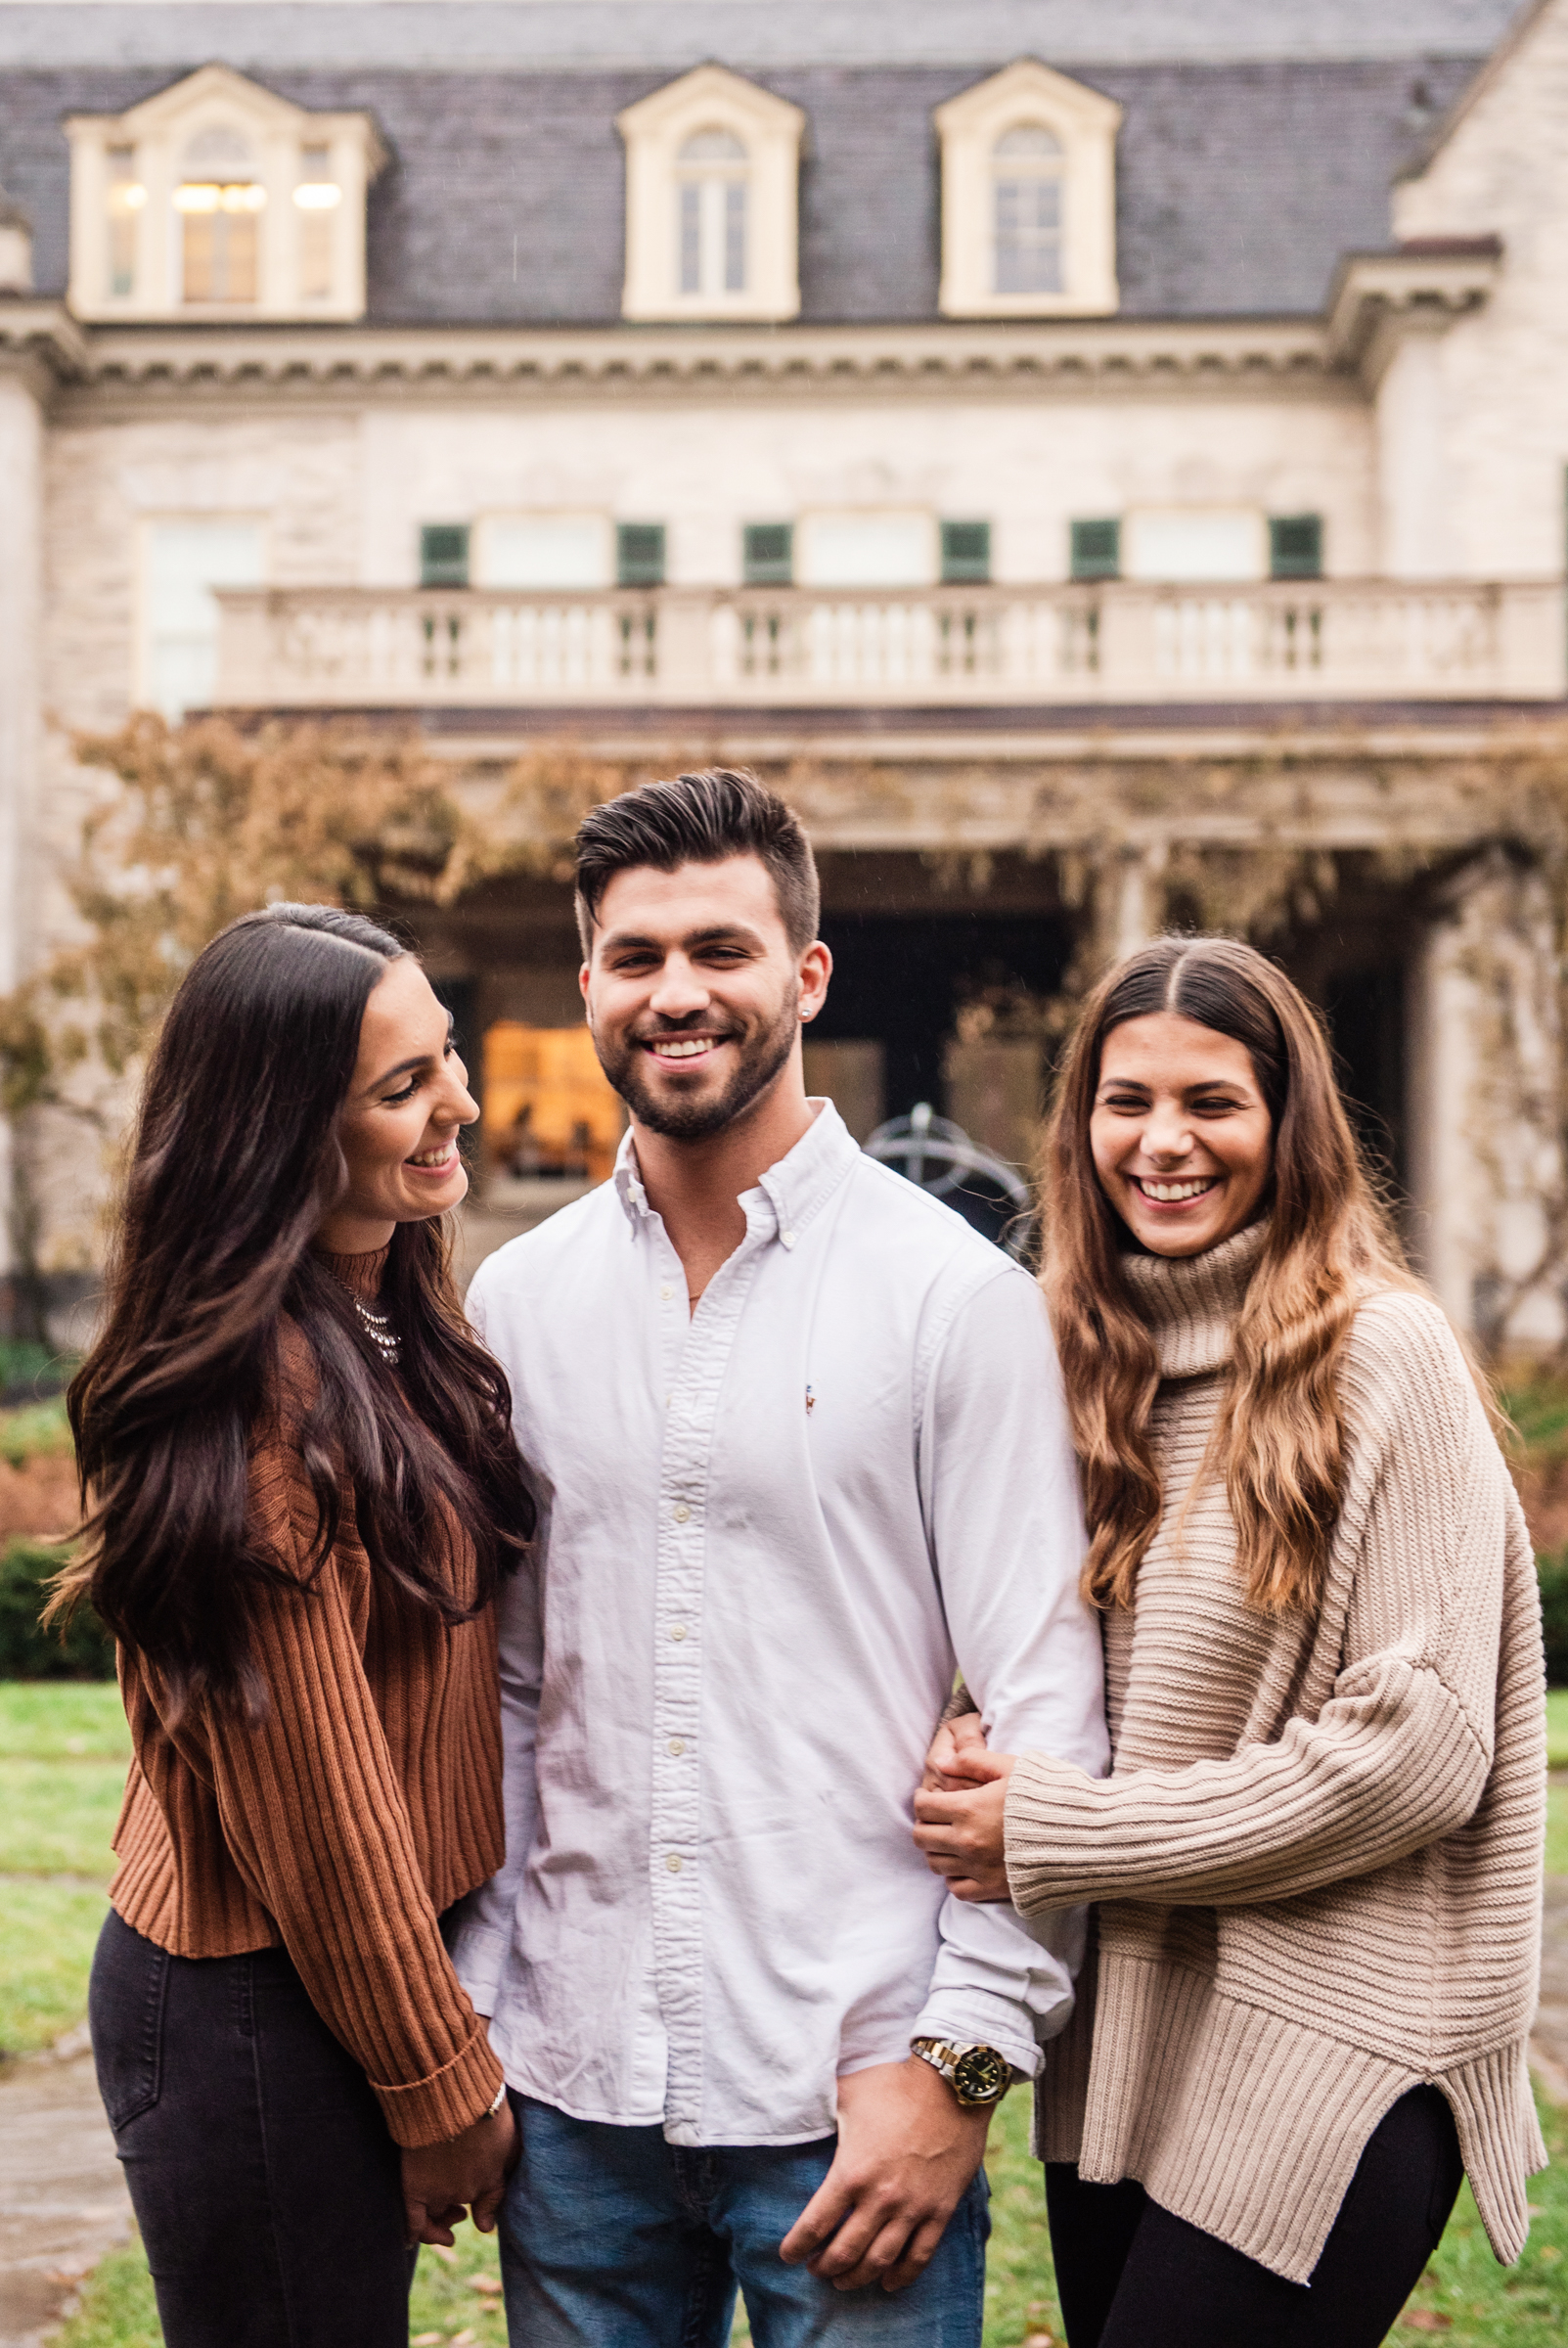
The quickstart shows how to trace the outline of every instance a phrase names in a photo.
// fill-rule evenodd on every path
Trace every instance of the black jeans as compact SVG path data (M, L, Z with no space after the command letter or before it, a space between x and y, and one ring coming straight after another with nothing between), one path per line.
M1443 2234L1461 2182L1462 2167L1452 2110L1440 2090L1425 2086L1407 2093L1386 2115L1366 2145L1309 2284L1288 2282L1221 2240L1153 2204L1135 2180L1113 2185L1086 2184L1070 2164L1048 2164L1046 2188L1057 2285L1070 2348L1373 2348L1385 2338Z
M365 2076L321 2020L287 1954L274 1949L220 1960L172 1957L110 1913L99 1941L90 1983L90 2022L98 2079L149 2257L166 2348L406 2348L412 2255L405 2246L399 2156Z

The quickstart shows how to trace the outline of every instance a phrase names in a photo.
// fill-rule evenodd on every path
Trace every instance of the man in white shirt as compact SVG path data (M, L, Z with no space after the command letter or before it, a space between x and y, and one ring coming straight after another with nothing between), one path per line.
M912 1843L913 1796L933 1724L961 1668L995 1743L1106 1767L1099 1635L1077 1594L1084 1534L1059 1373L1036 1286L950 1210L859 1151L830 1104L806 1098L799 1032L824 1002L829 974L811 850L791 813L752 777L721 771L645 787L594 811L577 836L583 993L600 1060L632 1117L612 1181L489 1258L472 1283L470 1314L512 1379L518 1443L542 1510L536 1558L503 1599L502 1666L509 1824L507 1868L465 1907L453 1950L515 2091L522 2150L501 2225L509 2325L515 2348L723 2348L739 2282L759 2348L860 2342L978 2348L983 2305L984 2141L993 2103L1069 2018L1082 1914L1036 1919L951 1900Z

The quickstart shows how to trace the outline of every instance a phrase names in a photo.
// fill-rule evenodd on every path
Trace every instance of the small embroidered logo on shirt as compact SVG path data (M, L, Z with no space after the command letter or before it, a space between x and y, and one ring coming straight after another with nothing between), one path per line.
M816 1398L812 1386L808 1383L805 1390L805 1407L808 1417L814 1408Z

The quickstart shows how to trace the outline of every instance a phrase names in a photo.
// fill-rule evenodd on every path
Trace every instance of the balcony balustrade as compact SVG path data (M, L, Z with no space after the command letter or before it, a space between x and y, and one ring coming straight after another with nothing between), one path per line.
M1126 582L895 590L739 589L580 592L329 588L222 590L218 702L233 707L585 706L1037 705L1240 700L1559 700L1565 694L1565 592L1561 582L1356 581L1154 587Z

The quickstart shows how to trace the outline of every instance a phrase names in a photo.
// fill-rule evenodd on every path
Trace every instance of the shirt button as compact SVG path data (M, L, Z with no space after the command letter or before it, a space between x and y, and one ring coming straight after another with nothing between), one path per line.
M673 1510L674 1522L683 1524L690 1520L692 1511L686 1503L678 1503Z
M786 1247L792 1247L795 1242L796 1236L791 1229L781 1234L783 1242Z
M669 1636L672 1641L678 1643L683 1642L687 1636L687 1630L685 1625L681 1623L675 1623L670 1627Z
M665 1284L659 1287L659 1296L661 1301L668 1301L672 1299L674 1292L672 1285Z
M682 1870L683 1861L678 1854L670 1853L666 1858L665 1865L668 1872L673 1874L679 1874Z
M680 1738L673 1738L668 1742L667 1750L672 1756L679 1757L683 1755L686 1749L685 1740Z

